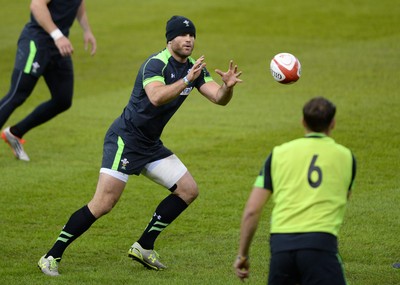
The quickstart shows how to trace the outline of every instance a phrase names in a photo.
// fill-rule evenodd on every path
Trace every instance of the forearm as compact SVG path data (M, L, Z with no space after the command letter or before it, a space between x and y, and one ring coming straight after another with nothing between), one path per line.
M227 87L225 83L223 83L218 90L215 103L219 105L226 105L229 103L233 96L233 87Z
M91 32L91 30L89 22L86 11L85 3L83 0L78 10L76 18L84 32Z
M204 84L200 87L200 91L202 95L203 95L212 102L219 105L226 105L229 103L233 96L233 86L231 87L227 87L225 83L222 83L222 85L217 84L215 81L211 81Z
M248 257L249 255L250 246L254 235L257 229L259 219L259 215L254 213L245 213L243 218L242 220L242 224L240 233L240 237L239 250L238 255L244 257Z
M172 84L166 85L160 82L153 82L148 84L145 88L146 93L148 96L152 104L156 106L160 106L172 101L178 97L187 86L184 82L183 79L179 79L179 80Z
M257 187L253 187L253 189L248 200L242 217L240 235L239 252L237 253L241 256L249 256L249 249L254 235L257 229L259 221L261 217L263 207L268 200L272 192L268 190L261 188Z

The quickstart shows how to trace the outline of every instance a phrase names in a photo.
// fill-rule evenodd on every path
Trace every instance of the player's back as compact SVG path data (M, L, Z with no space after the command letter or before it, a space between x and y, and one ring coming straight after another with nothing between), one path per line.
M306 137L295 140L274 148L272 155L271 172L273 187L273 197L275 204L272 215L271 226L271 233L327 232L337 236L344 215L348 192L352 182L353 158L350 150L343 146L338 144L331 138L322 134L311 134Z

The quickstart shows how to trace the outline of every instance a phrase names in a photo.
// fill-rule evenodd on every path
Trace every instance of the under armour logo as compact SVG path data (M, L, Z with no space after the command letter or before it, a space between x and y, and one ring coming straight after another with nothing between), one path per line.
M152 254L151 253L148 257L148 258L152 263L156 263L154 262L158 259Z
M187 26L185 27L189 27L190 22L187 20L183 21L183 23Z
M174 73L171 73L171 79L175 78L176 77Z

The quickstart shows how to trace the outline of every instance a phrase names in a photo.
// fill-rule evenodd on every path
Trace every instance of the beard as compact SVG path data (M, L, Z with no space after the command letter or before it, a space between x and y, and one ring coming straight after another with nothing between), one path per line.
M178 49L174 50L175 54L182 58L186 58L190 56L192 53L193 49L189 49L191 50L184 48L186 49Z
M171 47L172 51L178 56L182 58L186 58L190 56L191 56L192 53L194 48L194 42L191 47L184 46L186 45L182 43L173 43Z

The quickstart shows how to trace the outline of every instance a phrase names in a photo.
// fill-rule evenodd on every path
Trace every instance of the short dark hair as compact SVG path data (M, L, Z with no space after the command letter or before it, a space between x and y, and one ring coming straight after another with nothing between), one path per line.
M335 115L336 111L336 106L330 101L323 97L315 97L306 103L303 108L303 117L306 124L310 131L319 132L323 132L328 130L331 123Z

